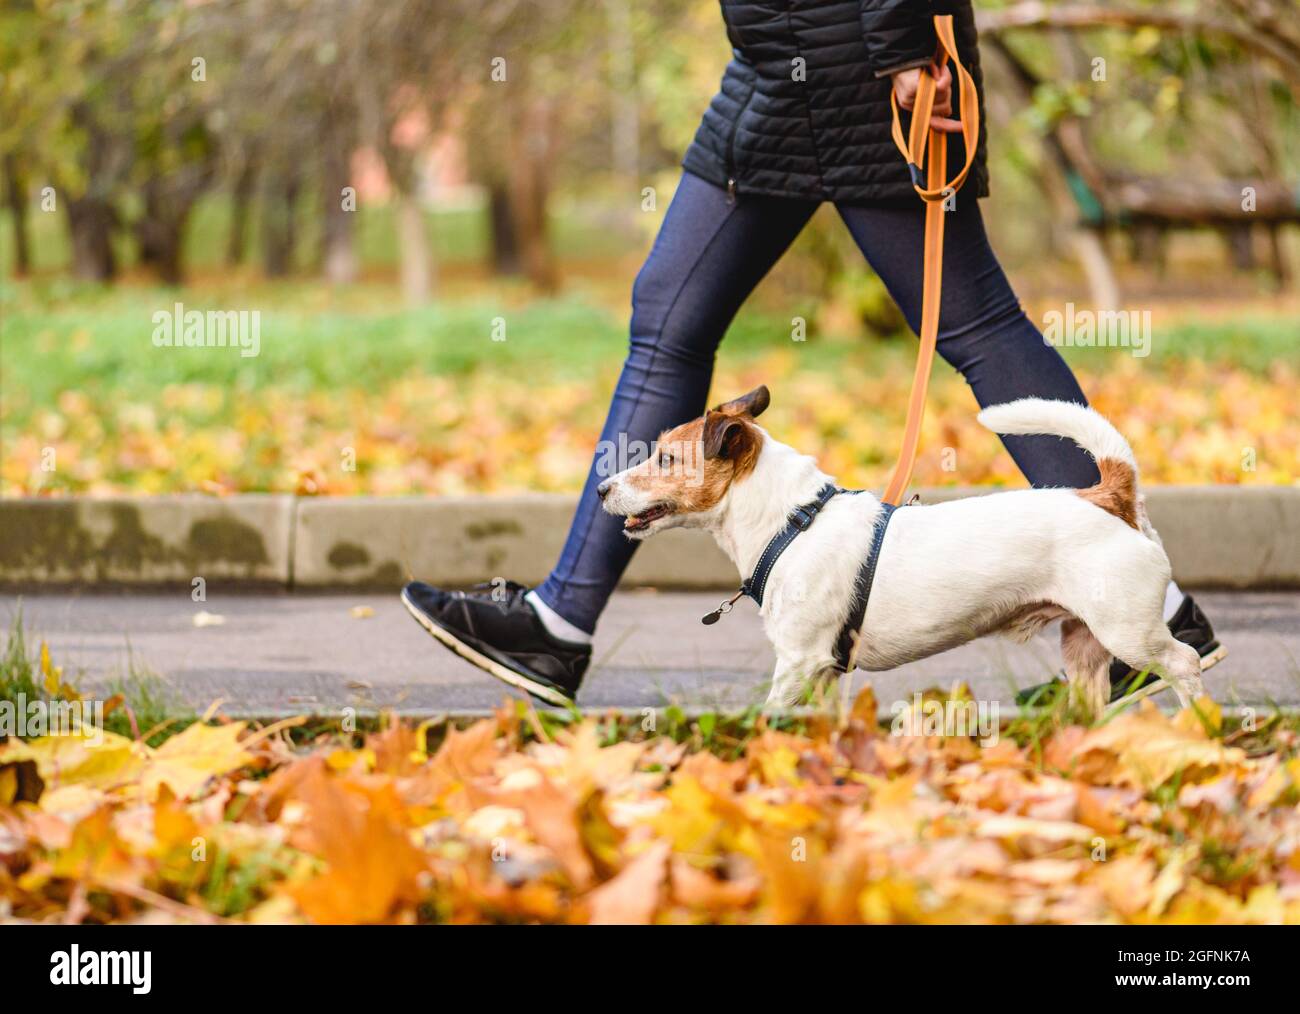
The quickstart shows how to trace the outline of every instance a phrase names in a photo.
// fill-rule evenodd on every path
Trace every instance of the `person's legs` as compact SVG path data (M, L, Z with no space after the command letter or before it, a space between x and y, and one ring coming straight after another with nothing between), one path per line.
M957 208L946 215L942 293L937 352L964 375L981 407L1025 397L1039 397L1088 404L1078 383L1057 350L1047 344L1021 307L987 239L977 201L959 196ZM922 301L924 208L919 198L914 206L897 208L843 206L837 208L856 242L901 309L914 331L919 329ZM1098 482L1099 474L1091 458L1073 443L1049 436L1004 436L1002 441L1031 485L1083 488Z
M743 196L731 202L725 191L688 173L683 178L651 252L633 287L630 348L587 480L560 559L551 574L535 592L545 605L577 628L590 633L637 546L622 533L622 521L601 511L594 487L609 474L637 462L620 460L622 448L648 447L661 432L700 414L705 408L717 346L739 307L788 247L816 208L815 202Z

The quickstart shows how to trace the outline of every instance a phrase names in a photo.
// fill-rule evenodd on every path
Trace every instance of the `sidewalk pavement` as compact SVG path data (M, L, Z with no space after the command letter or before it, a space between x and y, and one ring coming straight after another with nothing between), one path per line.
M135 671L150 671L164 678L181 698L200 711L219 698L227 714L337 713L345 707L424 713L493 708L510 690L441 647L408 616L395 594L211 594L204 603L192 602L187 591L145 594L108 593L0 595L0 616L8 623L20 607L30 646L48 639L54 660L83 690ZM705 627L698 620L723 597L722 593L629 591L615 595L597 636L594 662L578 699L582 707L656 707L675 702L689 708L741 707L763 701L773 660L755 607L746 601L716 625ZM1231 654L1205 678L1208 692L1223 704L1300 705L1300 592L1207 592L1196 595ZM883 707L926 687L966 680L977 697L1010 703L1015 688L1043 680L1060 665L1054 630L1023 646L992 637L886 673L854 674L854 688L869 678ZM199 613L208 613L208 625L195 625Z

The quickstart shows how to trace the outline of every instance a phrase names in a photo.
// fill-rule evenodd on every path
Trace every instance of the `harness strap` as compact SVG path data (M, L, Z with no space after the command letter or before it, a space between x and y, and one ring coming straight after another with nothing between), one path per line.
M741 584L741 592L750 597L761 607L765 587L773 567L781 555L800 533L808 529L817 515L834 496L841 491L834 485L828 483L820 490L816 499L795 509L784 526L770 541L761 555L750 578Z
M843 672L849 671L855 654L856 643L860 634L873 584L881 549L887 528L897 506L890 503L882 503L881 510L874 525L872 541L867 557L863 562L856 577L854 598L847 618L839 633L835 647L835 660L838 668Z
M979 102L974 80L961 63L953 31L951 15L935 15L934 22L938 43L935 60L936 72L951 59L958 85L960 114L965 151L965 165L951 181L946 181L947 161L947 134L930 128L936 83L932 72L921 72L908 136L905 140L896 95L891 89L892 133L896 146L907 161L916 193L926 202L924 244L923 297L919 350L899 460L883 496L884 503L899 506L916 461L927 390L937 342L942 276L945 200L963 185L973 165L978 148L979 126ZM925 185L922 184L922 163L925 167Z

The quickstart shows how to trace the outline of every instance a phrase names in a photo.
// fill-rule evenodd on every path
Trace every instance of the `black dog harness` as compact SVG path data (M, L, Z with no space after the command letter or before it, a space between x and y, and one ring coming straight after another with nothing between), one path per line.
M713 624L730 611L741 596L749 596L761 607L766 584L775 563L798 535L807 530L829 501L838 494L857 494L859 490L845 490L828 483L819 492L816 499L795 509L782 529L769 541L749 578L743 582L735 596L721 603L717 609L701 618L703 624ZM881 512L874 525L870 549L856 576L853 602L848 616L838 635L834 651L836 665L842 671L847 671L854 654L855 643L864 618L876 571L881 548L889 522L896 508L894 504L882 503Z

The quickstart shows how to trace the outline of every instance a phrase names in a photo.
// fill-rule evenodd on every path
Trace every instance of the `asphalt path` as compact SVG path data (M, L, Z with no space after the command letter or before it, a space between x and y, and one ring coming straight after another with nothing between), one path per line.
M441 647L408 616L396 595L234 594L195 604L186 592L0 595L0 613L11 620L20 608L30 644L47 639L55 662L85 687L104 686L133 672L156 674L180 698L199 710L220 698L229 714L337 713L346 708L432 713L493 708L511 690ZM736 708L763 701L773 660L754 605L745 600L719 624L704 627L698 619L716 605L722 593L666 593L632 591L616 594L598 632L594 660L578 700L584 708L683 706L689 708ZM1300 705L1300 593L1218 593L1196 595L1231 654L1205 676L1207 689L1221 704ZM855 687L870 678L883 709L921 689L965 680L979 699L1010 702L1016 688L1041 681L1060 665L1055 635L1051 630L1024 646L992 637L886 673L854 674Z

